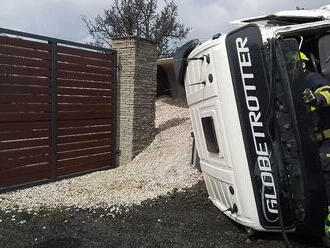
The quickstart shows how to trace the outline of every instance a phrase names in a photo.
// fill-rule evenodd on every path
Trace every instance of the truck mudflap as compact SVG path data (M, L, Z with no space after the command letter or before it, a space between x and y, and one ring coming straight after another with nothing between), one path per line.
M269 104L269 81L265 65L265 60L263 52L264 46L259 28L255 25L247 25L228 34L226 40L226 44L229 62L231 70L232 81L239 115L249 169L260 223L263 228L271 230L278 230L281 228L280 217L282 217L284 229L293 229L295 226L293 209L291 205L291 198L287 191L287 185L283 184L286 180L280 180L278 174L278 159L280 156L280 149L275 147L273 142L269 134L270 132L266 126L265 120Z

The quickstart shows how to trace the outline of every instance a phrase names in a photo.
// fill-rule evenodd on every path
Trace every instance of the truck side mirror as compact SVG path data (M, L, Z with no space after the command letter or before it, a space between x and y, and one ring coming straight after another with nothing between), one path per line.
M177 49L174 55L174 60L173 64L174 68L176 83L180 85L184 86L184 77L187 64L186 62L189 55L194 48L199 44L199 39L195 39L188 42L182 46L178 48Z

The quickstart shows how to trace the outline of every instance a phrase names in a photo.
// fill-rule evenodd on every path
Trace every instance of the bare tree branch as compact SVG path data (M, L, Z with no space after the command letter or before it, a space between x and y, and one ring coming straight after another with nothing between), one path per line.
M191 30L177 21L178 14L177 10L177 6L173 1L169 2L165 0L165 5L163 9L158 12L157 9L158 0L115 0L109 9L104 10L104 14L96 16L93 20L88 20L85 15L81 17L86 26L90 35L93 39L93 44L99 46L111 47L111 39L120 37L135 36L146 38L157 42L158 46L158 56L163 57L172 56L174 49L173 45L177 44L177 42L186 37Z

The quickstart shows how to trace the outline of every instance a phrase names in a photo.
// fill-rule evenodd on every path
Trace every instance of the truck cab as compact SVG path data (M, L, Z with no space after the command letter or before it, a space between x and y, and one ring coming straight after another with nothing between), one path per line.
M238 28L227 34L217 35L208 41L201 43L195 41L188 43L177 50L174 64L178 81L184 85L202 172L210 199L219 210L238 223L254 230L263 231L299 231L322 235L324 219L327 213L327 202L312 114L309 107L302 101L302 93L306 87L304 83L304 70L300 61L289 62L292 55L297 56L302 52L307 55L310 61L308 70L320 73L330 82L330 5L316 10L306 10L284 11L270 15L240 20L233 22Z

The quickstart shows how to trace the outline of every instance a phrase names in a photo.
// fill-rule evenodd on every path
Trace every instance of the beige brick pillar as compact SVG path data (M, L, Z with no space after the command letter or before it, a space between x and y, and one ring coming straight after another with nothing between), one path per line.
M117 103L117 146L119 150L117 160L118 166L123 165L128 163L151 143L155 135L155 104L157 81L156 75L157 71L156 61L157 61L156 43L147 40L135 37L129 37L112 40L113 49L117 51L119 68L118 74Z

